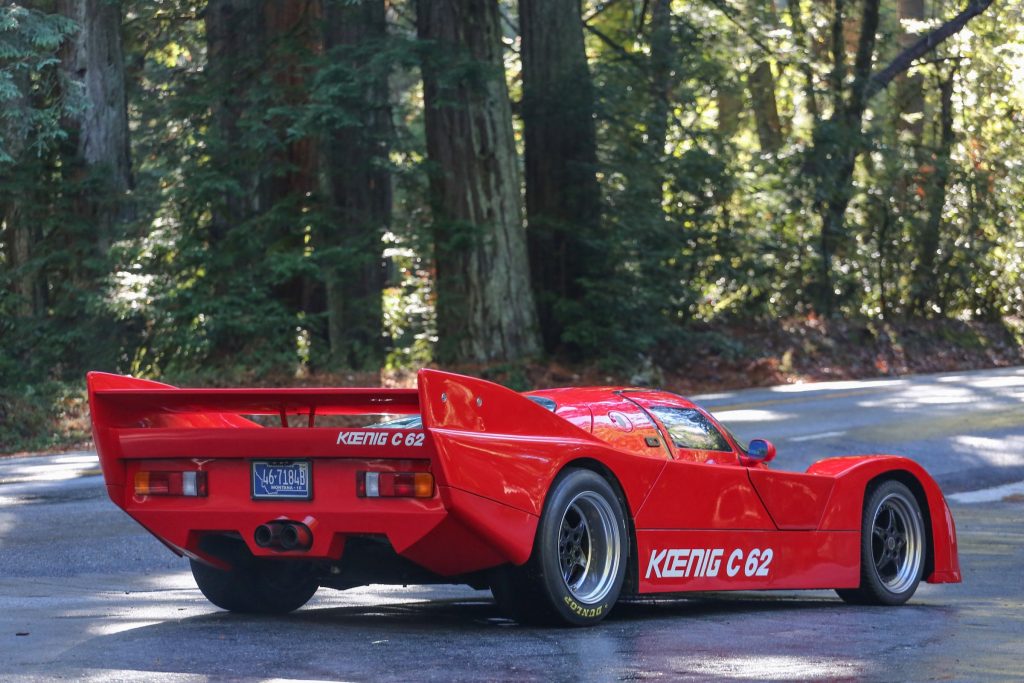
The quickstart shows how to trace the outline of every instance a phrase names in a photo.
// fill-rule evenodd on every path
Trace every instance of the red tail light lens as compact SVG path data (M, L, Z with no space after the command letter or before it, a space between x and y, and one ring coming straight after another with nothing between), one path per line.
M398 497L429 498L433 496L434 482L432 474L428 472L370 472L362 471L357 473L356 491L358 497Z
M177 496L206 497L208 493L207 473L192 471L140 471L135 473L134 484L135 494L139 496Z

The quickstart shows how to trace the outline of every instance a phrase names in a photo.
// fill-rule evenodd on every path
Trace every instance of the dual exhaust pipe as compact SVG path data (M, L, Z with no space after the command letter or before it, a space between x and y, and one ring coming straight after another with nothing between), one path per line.
M264 548L269 548L287 551L298 550L307 550L311 547L313 539L311 529L302 523L284 520L270 522L258 526L254 533L254 540L257 546Z

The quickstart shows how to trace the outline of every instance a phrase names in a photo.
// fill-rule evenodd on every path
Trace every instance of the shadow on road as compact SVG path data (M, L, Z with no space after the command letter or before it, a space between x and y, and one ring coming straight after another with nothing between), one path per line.
M946 624L956 609L923 603L896 609L850 607L826 597L757 596L712 594L682 599L635 600L618 605L606 621L595 628L576 629L523 627L501 616L494 602L481 595L462 598L363 605L311 607L283 617L240 615L222 612L158 623L91 638L62 654L57 666L203 674L215 671L222 677L259 671L261 677L397 680L461 680L481 678L508 678L546 680L573 679L597 667L605 680L628 679L651 669L698 677L716 674L712 666L779 668L780 673L804 672L797 677L853 679L873 672L868 653L876 652L877 629L888 629L912 616L914 623Z

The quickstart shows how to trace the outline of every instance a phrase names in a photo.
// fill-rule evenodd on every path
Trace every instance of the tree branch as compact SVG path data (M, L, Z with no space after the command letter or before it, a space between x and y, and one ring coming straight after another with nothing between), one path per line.
M909 69L914 61L934 49L947 39L960 31L969 21L983 12L992 4L994 0L969 0L967 7L955 17L922 37L898 55L882 70L872 76L864 93L864 101L868 100L883 90L900 74Z
M606 45L627 61L637 65L642 65L642 62L633 54L629 52L620 44L615 41L600 30L584 22L583 27L584 29L594 35Z

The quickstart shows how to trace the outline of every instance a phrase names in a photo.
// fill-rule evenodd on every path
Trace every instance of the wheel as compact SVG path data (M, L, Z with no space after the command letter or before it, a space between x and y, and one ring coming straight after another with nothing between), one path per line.
M522 567L510 567L498 572L490 586L500 607L520 622L592 626L606 617L619 596L625 575L628 549L628 534L623 507L611 485L601 476L589 470L569 469L558 476L549 493L538 527L531 559Z
M219 569L200 561L189 559L192 573L199 589L210 602L223 609L233 612L267 614L284 614L300 608L313 596L318 587L317 579L309 564L301 561L254 558L243 545L224 558L231 563L233 568L227 571Z
M915 497L903 483L889 480L871 490L865 502L862 523L860 586L856 589L844 589L836 591L844 601L855 604L898 605L905 603L915 592L922 578L927 541L920 507Z

